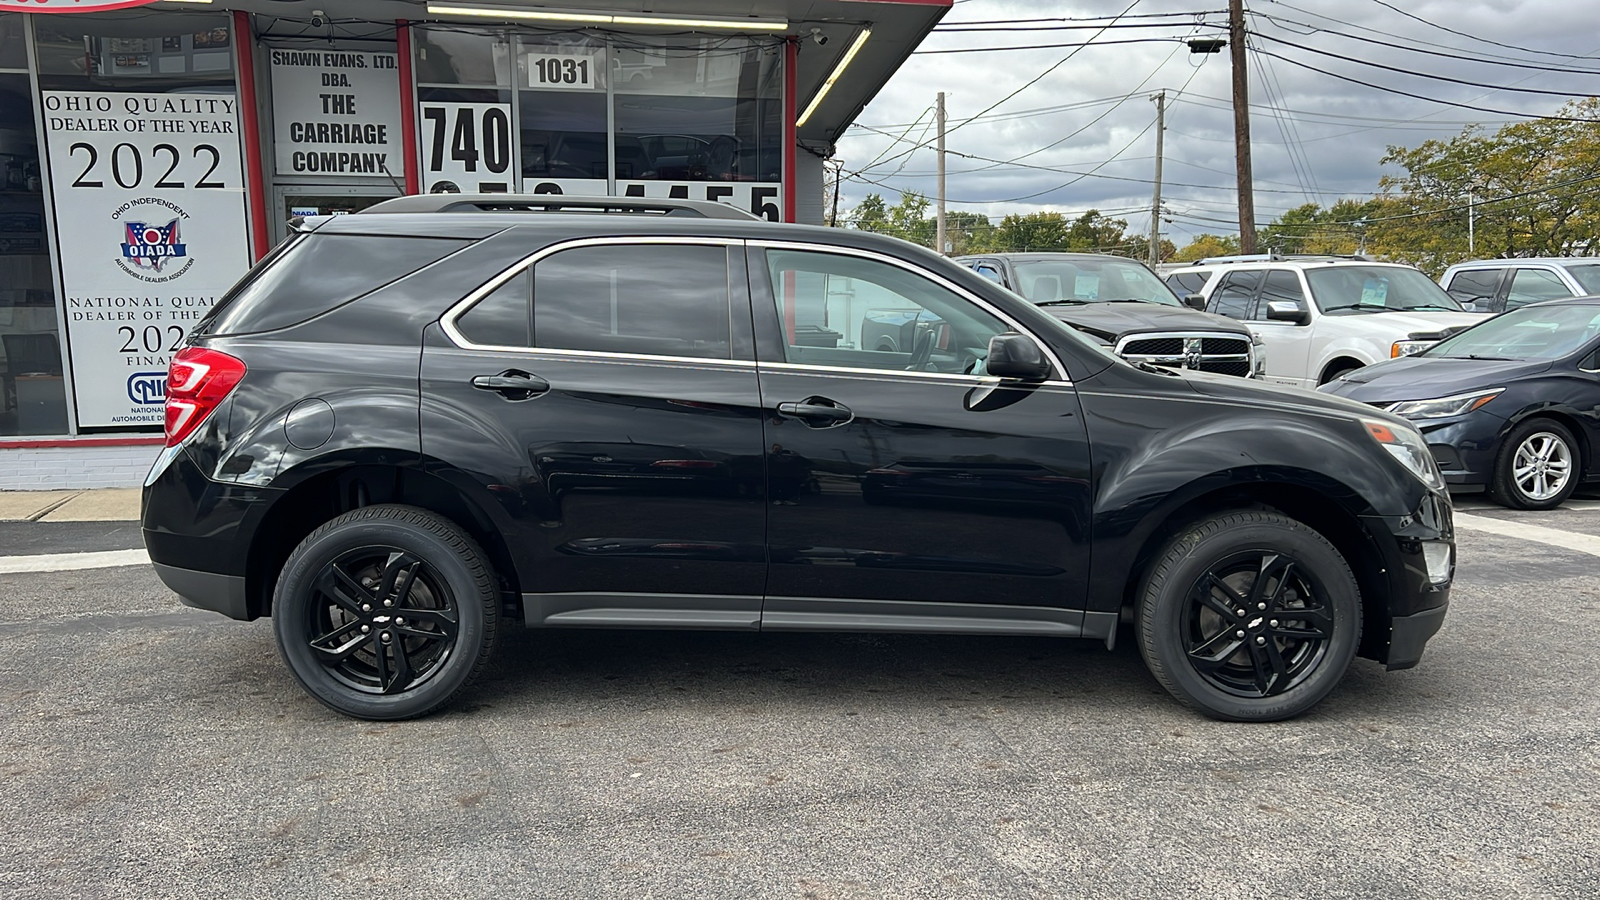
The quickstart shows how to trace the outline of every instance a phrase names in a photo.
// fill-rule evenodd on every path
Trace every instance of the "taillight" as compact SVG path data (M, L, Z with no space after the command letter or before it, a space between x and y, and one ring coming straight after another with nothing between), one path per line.
M165 411L166 447L176 446L191 434L227 396L247 372L244 362L220 351L191 346L179 352L169 364Z

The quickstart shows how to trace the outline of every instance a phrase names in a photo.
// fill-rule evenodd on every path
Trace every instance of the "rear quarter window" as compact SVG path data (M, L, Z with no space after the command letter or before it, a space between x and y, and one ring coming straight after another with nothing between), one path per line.
M238 285L221 300L203 330L208 334L233 335L271 331L298 324L404 277L470 244L471 240L354 235L320 235L313 233L300 238Z

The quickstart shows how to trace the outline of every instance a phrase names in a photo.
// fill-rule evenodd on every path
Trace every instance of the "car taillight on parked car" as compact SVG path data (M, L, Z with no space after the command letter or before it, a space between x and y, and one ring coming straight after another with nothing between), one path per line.
M248 369L243 361L219 351L191 346L179 352L169 364L165 411L166 447L177 446L198 427L242 379Z

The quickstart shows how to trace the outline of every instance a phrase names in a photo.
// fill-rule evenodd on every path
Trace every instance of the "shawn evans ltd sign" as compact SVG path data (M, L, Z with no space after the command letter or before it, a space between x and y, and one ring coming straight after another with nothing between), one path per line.
M276 172L286 175L362 175L397 178L403 170L401 155L400 95L397 56L393 53L273 48L270 52L275 140Z

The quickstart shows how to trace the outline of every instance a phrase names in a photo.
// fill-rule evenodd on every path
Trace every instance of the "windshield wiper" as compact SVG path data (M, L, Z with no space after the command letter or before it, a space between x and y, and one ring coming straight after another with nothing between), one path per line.
M1424 304L1405 308L1408 310L1433 310L1456 311L1466 311L1453 307L1431 304Z
M1388 311L1388 307L1358 304L1350 304L1346 305L1327 307L1323 309L1324 314L1336 311L1351 310L1356 310L1372 312Z
M1088 305L1091 301L1075 299L1059 299L1055 300L1043 301L1034 302L1036 306L1079 305Z
M1442 355L1429 358L1460 359L1464 359L1480 361L1517 361L1518 358L1491 356L1472 354L1466 355Z

